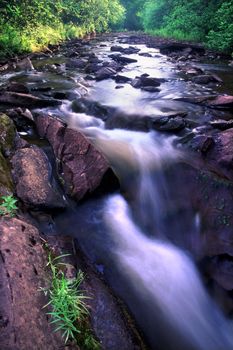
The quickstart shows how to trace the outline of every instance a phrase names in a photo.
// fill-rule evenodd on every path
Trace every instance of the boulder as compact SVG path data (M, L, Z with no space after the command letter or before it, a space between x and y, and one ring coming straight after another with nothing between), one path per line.
M134 54L140 51L140 49L130 46L127 48L125 48L121 46L115 45L117 46L112 46L110 49L111 51L116 52L120 52L128 55L133 54Z
M114 77L112 78L116 81L115 82L120 84L127 83L131 82L132 80L131 78L121 75L117 74L119 75L117 75Z
M66 67L70 69L78 68L79 69L84 69L86 66L87 65L87 61L83 59L76 58L73 58L69 59L66 63Z
M110 78L116 74L116 72L113 68L107 67L103 67L101 68L95 72L95 76L98 81Z
M53 148L54 153L60 164L60 174L63 178L66 192L72 197L77 200L81 200L86 195L96 190L110 168L108 163L104 156L97 150L83 134L78 131L67 127L65 124L58 120L48 116L38 116L36 122L40 136L47 139Z
M182 55L188 55L193 54L204 55L205 51L204 47L199 45L195 45L183 43L169 43L167 44L162 44L160 47L160 52L163 54L168 55L172 53L178 53Z
M6 110L6 114L13 120L15 125L16 125L17 131L23 131L27 132L34 127L34 119L31 112L28 109L19 107L17 108Z
M165 79L150 77L142 75L142 76L136 78L132 80L131 85L135 88L143 88L145 91L145 88L149 88L149 91L153 86L153 88L156 87L160 86L161 83L165 82Z
M138 61L135 59L123 56L116 54L112 54L114 55L109 55L109 57L113 59L115 61L123 65L126 65L131 63L135 63Z
M192 78L192 81L197 84L208 84L213 82L216 83L221 81L214 75L209 74L205 74L203 75L199 75Z
M79 98L81 99L77 99L72 102L72 110L77 113L85 113L89 115L94 116L103 120L106 121L113 111L115 109L112 107L107 106L103 105L96 101L92 101L84 98Z
M30 91L26 85L22 83L15 82L11 82L7 87L6 90L8 91L22 93L28 94Z
M50 99L42 99L38 97L28 94L14 92L2 91L4 92L0 92L0 103L8 105L12 105L18 107L24 107L32 109L35 108L41 108L51 106L57 106L61 104L62 102L58 100Z
M166 117L162 117L154 118L152 121L152 128L161 131L179 131L185 128L186 124L185 120L182 117L178 116L173 118Z
M44 152L38 146L33 146L17 150L11 160L12 168L12 174L16 189L17 196L23 201L26 206L35 209L46 209L65 208L65 203L61 194L53 187L52 182L54 182L51 173L49 162Z
M22 60L16 63L16 69L19 70L24 70L29 71L34 70L34 68L31 61L29 57L25 58Z

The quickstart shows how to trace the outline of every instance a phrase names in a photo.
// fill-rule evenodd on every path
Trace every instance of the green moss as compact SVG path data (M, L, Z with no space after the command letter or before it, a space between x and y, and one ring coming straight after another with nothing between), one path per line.
M14 147L14 144L16 132L15 127L13 122L8 116L4 114L0 114L0 148L3 153L8 153L12 151Z
M13 184L11 175L10 168L6 159L5 159L0 150L0 195L4 195L11 194L13 190Z

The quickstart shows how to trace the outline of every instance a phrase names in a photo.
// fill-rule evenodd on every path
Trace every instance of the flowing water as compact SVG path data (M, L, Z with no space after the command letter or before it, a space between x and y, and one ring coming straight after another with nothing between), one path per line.
M151 349L160 350L233 350L233 330L205 289L198 271L188 252L178 247L167 238L171 236L198 234L199 228L198 214L190 209L188 218L170 223L167 219L168 206L172 205L165 172L184 155L174 147L175 137L163 135L158 132L141 132L119 129L107 130L104 121L89 115L74 113L67 99L59 110L48 109L48 113L55 113L61 116L73 127L80 129L106 156L120 181L121 193L103 196L86 202L70 209L69 213L62 214L56 218L56 223L62 232L69 233L76 237L80 246L93 264L127 305L142 330ZM138 59L137 63L127 66L123 74L130 77L145 73L168 80L161 85L161 92L151 94L126 85L124 89L115 89L115 82L110 80L98 82L89 87L89 98L110 106L116 107L127 113L162 115L169 111L188 111L197 124L201 117L208 121L208 117L202 107L185 104L174 100L175 97L192 95L209 94L213 89L192 84L184 80L181 74L177 72L175 66L155 49L149 49L143 45L138 45L141 51L150 53L153 57L129 56ZM56 75L40 74L40 82L44 87L51 79L55 86L66 91L71 91L75 94L74 82L83 76L74 71L71 80L65 82ZM107 59L109 52L109 42L106 42L107 47L100 47L98 41L94 49L99 57ZM33 85L36 74L18 78Z

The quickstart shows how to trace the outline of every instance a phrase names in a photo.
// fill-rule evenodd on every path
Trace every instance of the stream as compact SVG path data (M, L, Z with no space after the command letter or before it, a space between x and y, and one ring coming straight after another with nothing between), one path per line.
M224 87L220 84L200 85L186 79L185 74L177 68L177 64L155 48L149 48L144 44L134 44L140 52L123 56L138 60L125 66L120 74L132 79L145 73L162 80L158 91L150 92L135 88L130 83L118 84L112 79L97 81L85 78L86 74L82 69L72 68L67 72L63 69L67 59L62 52L55 58L32 59L35 71L4 76L2 82L13 80L27 85L39 96L46 95L51 96L51 91L66 94L61 106L44 108L36 111L58 116L64 120L70 127L80 130L106 156L120 183L120 189L112 193L95 196L77 204L71 203L69 209L54 216L54 221L58 232L72 235L92 265L111 287L116 295L124 301L146 339L150 349L157 350L233 350L233 331L231 322L224 315L205 287L202 276L195 262L195 253L199 248L201 232L200 212L190 204L181 170L177 175L173 170L189 157L177 144L180 139L190 132L194 132L210 121L213 115L201 105L178 101L178 97L205 96L222 92L232 94L233 84L230 78L233 72L233 68L221 60L213 63L207 60L195 63L197 67L218 75L225 83ZM177 133L162 132L155 130L143 130L143 125L136 130L132 125L137 124L140 116L140 123L149 115L155 117L165 117L172 114L187 113L188 127ZM117 45L128 49L128 43L123 43L127 34L121 36L107 35L92 41L83 47L89 52L94 52L98 59L109 62L110 46ZM92 113L76 112L72 101L80 97L96 102L112 111L113 122L109 124L105 117L99 118ZM187 205L177 214L176 191L183 192ZM29 132L24 138L33 142L35 136ZM218 115L223 116L225 112L220 111ZM178 182L181 188L175 188Z

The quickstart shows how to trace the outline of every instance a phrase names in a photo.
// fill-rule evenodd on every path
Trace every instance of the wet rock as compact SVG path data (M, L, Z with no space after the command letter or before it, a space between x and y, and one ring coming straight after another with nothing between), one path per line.
M208 265L208 272L211 277L224 289L228 291L229 291L233 290L233 261L231 256L227 255L220 255L212 258Z
M197 84L208 84L212 82L216 83L221 81L216 77L216 76L208 74L204 74L206 75L199 75L192 78L192 81Z
M75 199L79 200L89 193L90 193L97 189L109 169L109 164L105 158L88 140L85 136L78 131L69 128L60 121L48 116L38 116L36 122L40 136L47 139L50 143L54 151L56 157L60 163L60 173L64 180L64 185L67 193Z
M112 54L114 55L109 55L109 57L113 59L115 61L121 64L126 65L132 63L136 63L137 61L138 60L127 57L116 54Z
M24 59L18 62L17 61L16 68L16 69L20 70L24 70L29 71L34 70L34 68L30 59L30 57L29 59L28 57Z
M72 110L77 113L85 113L89 115L94 116L101 119L105 121L111 114L114 109L114 108L107 106L103 105L96 101L92 101L84 98L79 98L81 99L77 99L72 102Z
M186 124L185 120L182 117L178 116L173 118L165 117L154 118L152 122L152 128L153 128L160 131L179 131L185 128Z
M188 147L189 147L194 150L200 152L204 154L207 153L210 148L213 147L214 143L214 140L212 136L204 135L195 135L188 143Z
M8 85L6 90L8 91L15 92L23 93L28 94L30 91L26 85L21 83L15 82L11 82L10 85Z
M96 80L98 80L98 81L110 78L116 74L116 71L112 68L108 67L104 67L102 68L97 71L96 70L95 77L96 75Z
M160 89L154 86L145 86L141 88L141 90L153 93L155 92L159 92L160 90Z
M87 64L85 68L85 72L89 74L91 73L95 73L96 72L102 68L102 65L100 64L94 63L91 63Z
M205 50L202 46L186 44L187 43L167 43L169 44L164 44L160 46L160 52L163 54L168 55L172 53L178 53L182 55L184 54L187 55L193 54L204 55L205 51Z
M79 58L81 59L75 58L71 58L73 59L69 59L66 63L66 67L70 69L78 68L79 69L84 69L86 67L87 63L87 61L83 59Z
M222 130L226 130L232 128L233 128L233 120L228 120L228 121L220 119L219 119L217 120L212 121L211 120L210 125L217 129Z
M114 69L116 71L121 71L123 68L123 66L118 63L114 61L107 62L107 61L103 63L103 67L108 67Z
M228 130L221 132L218 133L214 135L214 139L215 145L208 154L208 161L209 163L215 170L220 176L227 178L227 179L232 181L233 179L233 129L228 129Z
M207 106L215 108L224 109L233 109L233 96L227 95L220 95L212 99L208 100L206 104Z
M148 57L152 57L152 55L151 54L146 52L141 52L143 53L139 53L139 56Z
M1 350L16 350L20 349L29 350L43 349L52 350L63 348L64 342L59 332L55 333L43 307L48 301L39 289L47 286L47 281L49 277L45 269L47 262L47 256L40 243L41 242L38 230L33 226L21 220L15 218L11 219L1 219L0 228L0 244L1 248L0 261L0 273L1 277L0 292L0 318L1 322L0 343Z
M44 152L38 146L33 146L31 147L17 150L14 155L11 161L12 167L12 174L16 189L17 196L23 201L26 206L36 209L47 209L64 208L65 204L61 195L52 185L52 178L50 166L47 158Z
M208 107L216 109L231 110L233 109L233 96L227 95L218 95L220 96L214 95L211 95L207 96L200 96L186 97L182 97L176 98L173 100L181 101L194 104L199 104Z
M140 51L140 49L130 46L131 47L126 48L119 46L115 45L117 46L113 46L109 49L114 52L119 52L123 53L127 55L134 54Z
M17 131L23 131L27 132L34 127L34 119L31 112L27 109L18 107L18 108L6 110L6 114L13 120L15 125L17 129Z
M114 77L112 78L116 81L115 82L120 84L127 83L131 82L132 80L131 78L121 75L117 75Z
M160 86L160 84L166 80L159 78L148 77L146 76L142 76L140 77L136 77L136 78L132 80L131 85L135 88L144 88L149 87L149 90L152 87L156 87Z
M0 92L0 103L8 105L12 105L18 107L24 107L32 109L35 108L41 108L51 106L57 106L61 104L61 101L57 100L49 99L42 99L29 94L25 94L21 93L4 91L5 92Z

